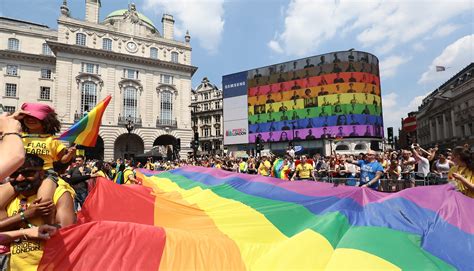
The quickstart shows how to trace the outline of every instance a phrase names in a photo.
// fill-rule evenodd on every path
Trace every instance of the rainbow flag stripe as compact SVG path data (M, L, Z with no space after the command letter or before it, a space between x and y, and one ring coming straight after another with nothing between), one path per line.
M59 269L90 270L110 269L136 270L400 270L472 270L474 251L474 200L454 191L449 185L419 187L392 194L386 194L367 189L312 182L290 182L261 176L232 173L216 169L196 167L186 167L166 172L139 171L137 176L143 180L144 186L122 186L100 179L79 215L79 224L63 230L47 242L39 270Z
M98 138L99 130L101 123L102 117L111 99L110 94L106 98L99 103L86 115L67 130L60 135L58 139L62 140L76 143L76 144L88 147L94 147Z

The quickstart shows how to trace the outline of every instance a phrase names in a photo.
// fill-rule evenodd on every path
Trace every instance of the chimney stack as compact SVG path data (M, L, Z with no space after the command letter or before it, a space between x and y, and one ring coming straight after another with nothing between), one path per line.
M101 1L99 0L86 0L86 8L85 21L99 24L99 10L101 5Z
M173 40L174 38L174 21L175 23L173 16L168 14L163 14L162 20L161 20L163 27L163 32L162 34L165 39L168 39Z

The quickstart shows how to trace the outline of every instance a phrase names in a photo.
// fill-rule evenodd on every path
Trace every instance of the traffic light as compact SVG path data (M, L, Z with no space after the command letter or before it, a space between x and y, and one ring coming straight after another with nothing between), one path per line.
M387 135L388 142L389 144L393 144L394 140L393 135L393 127L388 127L387 130L388 137Z

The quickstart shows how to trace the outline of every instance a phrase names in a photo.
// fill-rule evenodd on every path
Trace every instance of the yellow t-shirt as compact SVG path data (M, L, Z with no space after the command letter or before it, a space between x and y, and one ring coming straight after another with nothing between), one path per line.
M258 170L259 174L263 176L269 176L270 174L271 167L271 163L267 160L262 163L260 163Z
M17 270L22 271L37 270L37 267L41 259L43 254L44 242L37 240L25 240L21 239L16 242L15 241L10 244L10 250L11 254L10 261L10 270L13 271ZM60 178L58 181L58 186L53 197L53 202L56 204L61 196L68 191L74 200L75 193L72 187ZM25 198L20 195L15 198L7 207L7 212L8 218L15 215L19 212L21 200ZM44 224L42 218L33 218L29 222L37 226ZM26 207L27 209L38 196L34 195L26 198ZM27 227L27 225L23 225L23 229Z
M129 180L129 176L131 175L134 175L134 173L132 169L131 168L127 168L123 171L124 177L124 184L134 184Z
M311 173L313 169L313 167L311 164L307 163L304 164L304 166L301 162L296 168L296 172L298 173L300 178L303 179L308 179L311 177Z
M43 169L47 170L53 168L53 162L58 161L59 159L59 153L67 147L55 138L57 137L47 134L29 134L23 133L23 142L26 154L33 154L43 159L44 161L44 165Z
M456 186L459 191L465 195L469 197L474 198L474 192L468 189L464 184L457 180L452 176L453 173L457 173L461 175L467 179L470 183L474 183L474 172L470 171L467 167L465 167L454 166L450 168L448 175L448 180L455 180L456 182Z

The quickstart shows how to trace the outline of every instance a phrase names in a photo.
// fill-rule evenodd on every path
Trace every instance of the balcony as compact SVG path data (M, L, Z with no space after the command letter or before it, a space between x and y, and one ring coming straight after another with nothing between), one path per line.
M141 117L127 117L119 116L118 119L118 125L126 125L130 119L132 123L133 123L135 127L142 127L142 121Z
M156 127L159 128L169 127L170 128L177 128L177 121L175 118L174 120L164 119L157 118L156 123Z

